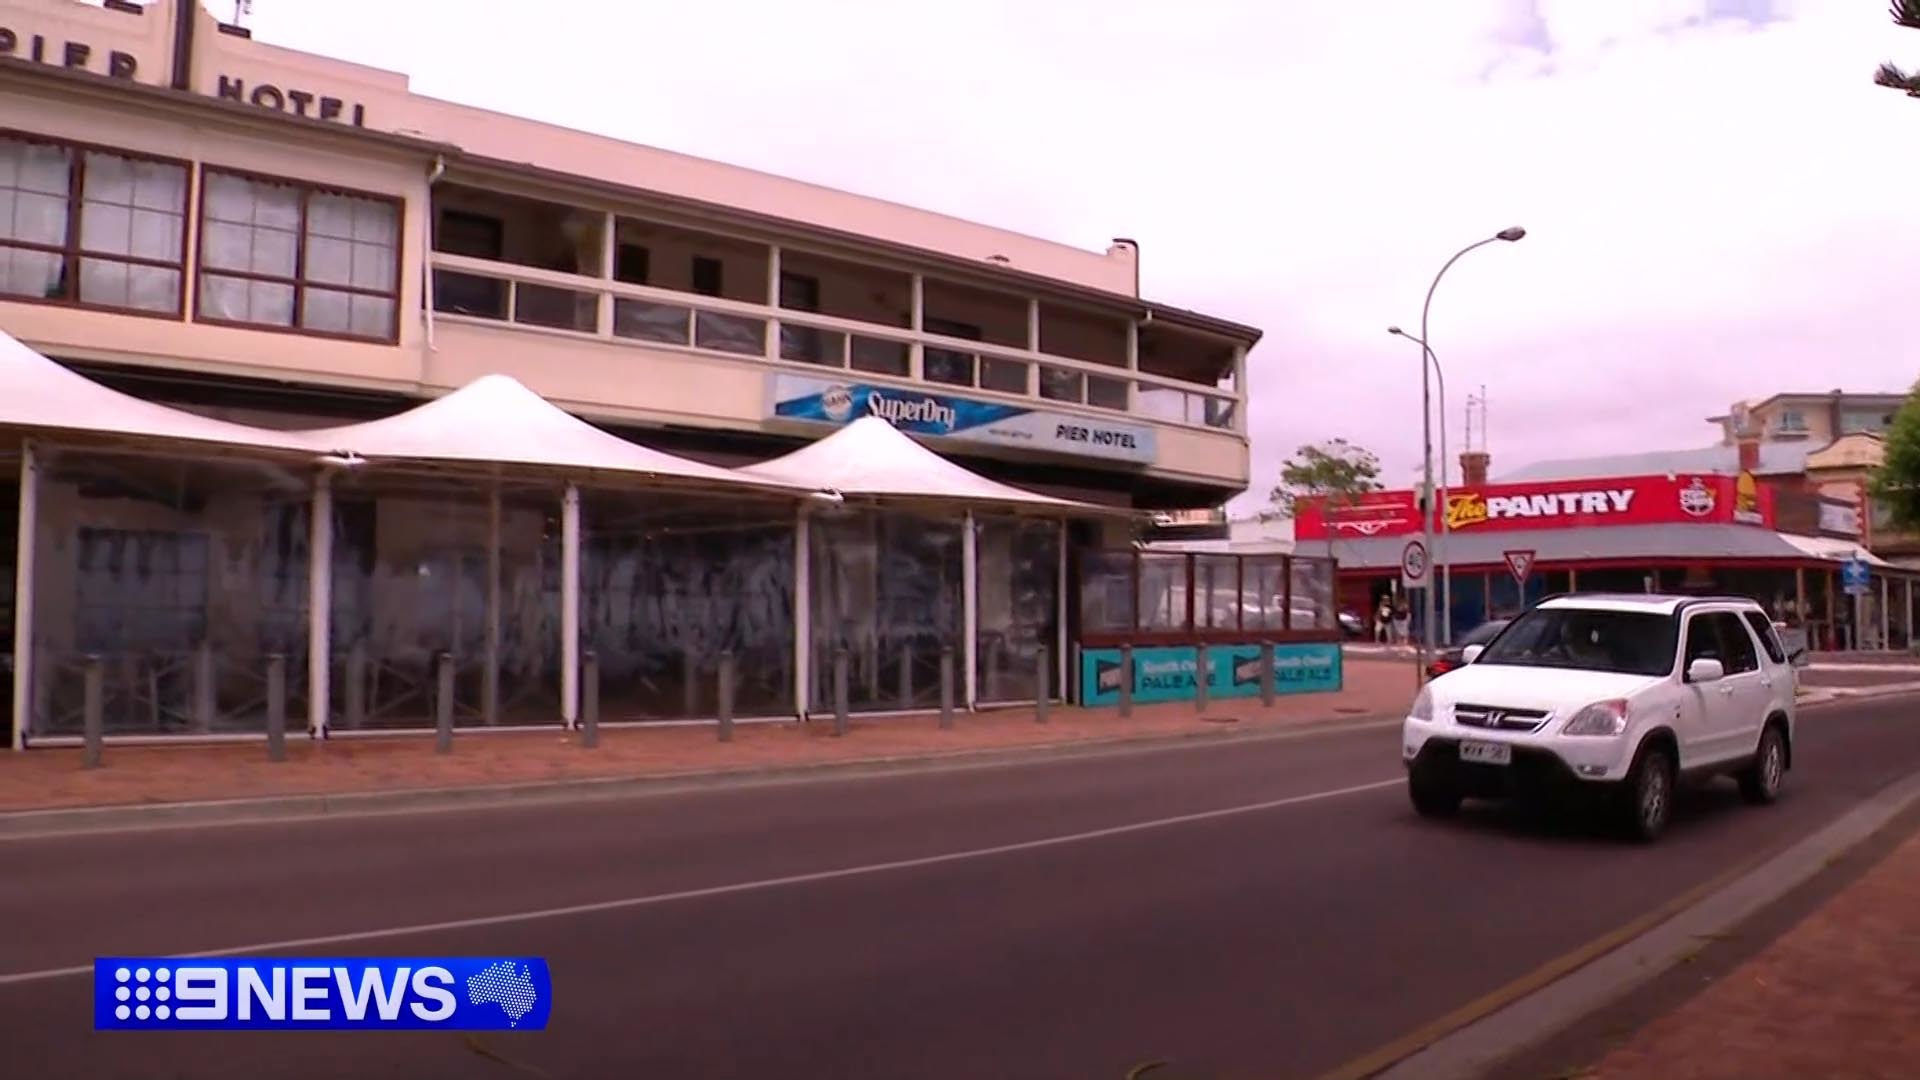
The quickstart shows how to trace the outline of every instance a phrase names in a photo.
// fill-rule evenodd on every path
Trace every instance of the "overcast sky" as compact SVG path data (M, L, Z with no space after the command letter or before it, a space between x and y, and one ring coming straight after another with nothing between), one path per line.
M1456 450L1467 391L1486 384L1494 473L1545 457L1711 443L1706 415L1779 390L1904 390L1920 373L1915 177L1920 175L1920 103L1869 82L1880 61L1920 62L1920 34L1893 27L1884 0L885 0L635 2L631 0L254 0L257 39L409 73L416 91L884 197L1100 251L1116 235L1140 240L1147 296L1253 324L1267 332L1253 359L1254 492L1262 499L1281 460L1301 443L1342 435L1380 453L1392 484L1411 482L1420 455L1418 347L1385 335L1390 322L1415 330L1430 277L1458 247L1516 223L1529 237L1473 252L1449 274L1435 301L1430 336L1451 381L1448 422Z

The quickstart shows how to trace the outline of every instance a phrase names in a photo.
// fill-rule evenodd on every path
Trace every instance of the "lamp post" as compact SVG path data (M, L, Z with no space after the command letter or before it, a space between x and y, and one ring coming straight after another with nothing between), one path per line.
M1435 499L1436 515L1439 520L1437 544L1434 549L1429 575L1439 574L1440 608L1448 616L1442 624L1440 643L1446 647L1451 645L1451 580L1450 565L1445 558L1451 522L1446 512L1448 504L1448 486L1447 399L1443 369L1437 356L1422 338L1408 333L1398 326L1389 326L1388 332L1421 345L1423 350L1423 365L1430 365L1433 378L1437 386L1437 404L1439 417L1439 447L1440 479L1435 493L1431 471L1427 477L1428 492ZM1428 584L1429 596L1433 586Z
M1469 252L1496 241L1517 242L1527 234L1524 228L1515 226L1463 247L1444 263L1432 281L1423 304L1421 328L1419 338L1425 359L1422 370L1424 489L1428 496L1429 505L1422 515L1423 539L1430 551L1433 543L1434 523L1441 511L1434 498L1432 432L1431 427L1432 393L1429 373L1434 365L1429 329L1429 316L1434 293L1445 274L1458 260ZM1430 583L1424 591L1423 658L1432 651L1435 641L1435 591ZM1437 554L1434 563L1442 561ZM1429 574L1435 572L1430 565Z

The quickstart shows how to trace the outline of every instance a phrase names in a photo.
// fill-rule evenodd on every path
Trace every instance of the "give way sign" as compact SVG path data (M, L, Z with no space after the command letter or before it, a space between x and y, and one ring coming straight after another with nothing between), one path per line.
M1516 581L1523 589L1530 574L1537 553L1533 550L1508 550L1503 553L1504 560L1510 572Z

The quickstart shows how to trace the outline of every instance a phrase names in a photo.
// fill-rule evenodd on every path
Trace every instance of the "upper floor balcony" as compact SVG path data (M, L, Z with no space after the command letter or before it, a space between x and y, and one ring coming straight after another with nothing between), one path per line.
M1052 410L1141 419L1243 438L1245 344L1230 338L1083 303L995 289L988 273L972 281L849 252L802 248L720 229L550 201L444 180L433 188L431 214L432 307L438 319L490 323L804 374L987 398Z

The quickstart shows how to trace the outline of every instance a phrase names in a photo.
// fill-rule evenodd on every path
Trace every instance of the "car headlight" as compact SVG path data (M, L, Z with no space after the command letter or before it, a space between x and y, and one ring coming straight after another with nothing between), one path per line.
M1424 722L1434 722L1434 709L1432 697L1429 689L1423 687L1416 696L1409 711L1410 718Z
M1615 699L1593 703L1578 711L1560 732L1564 735L1575 736L1618 736L1627 729L1627 701Z

